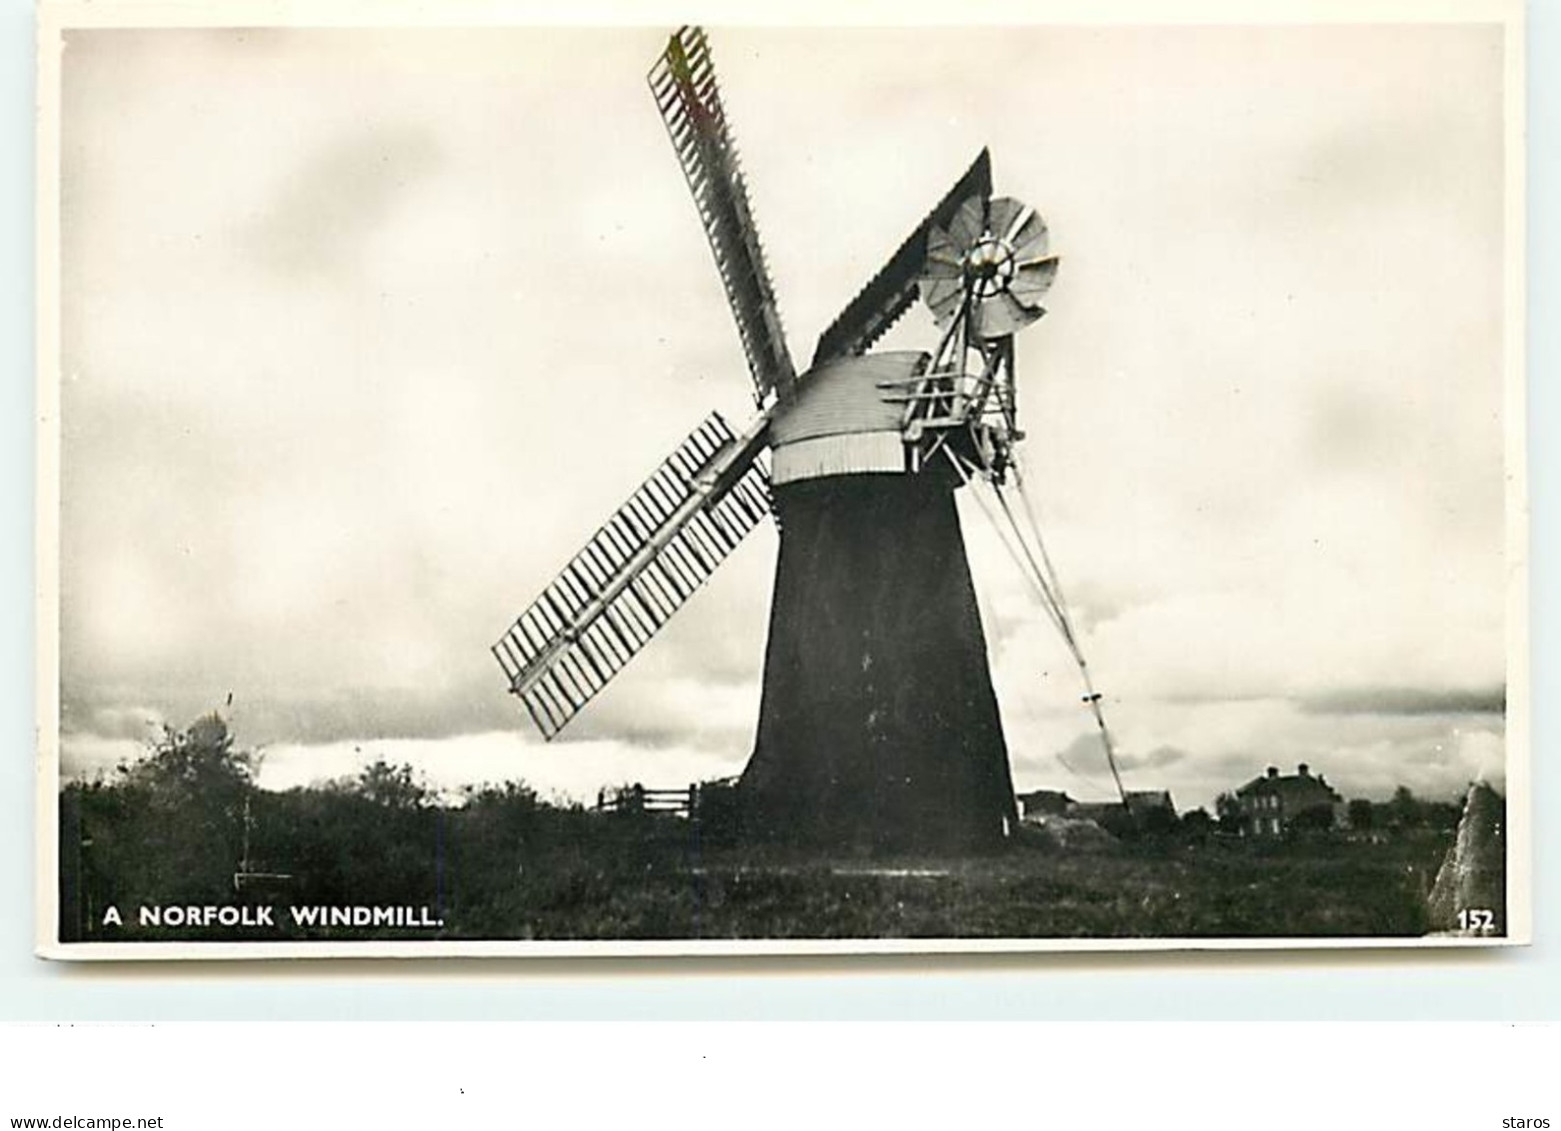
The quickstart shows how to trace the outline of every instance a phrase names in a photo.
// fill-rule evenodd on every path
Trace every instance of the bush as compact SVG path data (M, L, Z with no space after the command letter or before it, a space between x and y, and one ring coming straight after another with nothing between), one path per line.
M1332 809L1327 806L1315 806L1296 814L1289 822L1288 827L1291 832L1301 833L1328 831L1333 829L1335 820Z
M108 906L231 903L234 894L233 876L243 853L246 801L251 792L254 759L251 753L237 750L224 720L216 712L199 718L182 732L168 728L150 744L147 758L119 766L110 780L69 784L62 790L60 832L60 898L62 938L92 938Z

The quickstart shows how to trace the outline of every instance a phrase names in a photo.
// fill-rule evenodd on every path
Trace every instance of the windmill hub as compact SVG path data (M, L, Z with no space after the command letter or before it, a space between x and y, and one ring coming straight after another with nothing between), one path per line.
M988 237L978 242L967 255L965 265L965 274L967 285L979 299L988 297L1001 291L1006 290L1015 272L1014 251L1004 242L996 238Z

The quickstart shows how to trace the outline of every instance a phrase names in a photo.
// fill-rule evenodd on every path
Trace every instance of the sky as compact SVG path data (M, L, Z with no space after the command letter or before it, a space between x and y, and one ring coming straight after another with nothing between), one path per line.
M712 408L740 425L751 411L749 378L708 248L644 80L666 30L87 30L66 33L61 152L61 756L64 773L89 776L145 751L148 737L223 704L241 745L262 751L261 784L278 788L336 778L375 758L411 763L438 788L514 779L575 799L622 781L668 786L740 772L753 740L777 536L761 526L646 650L550 745L532 731L487 648L641 478ZM1307 762L1349 796L1454 795L1473 777L1504 778L1503 65L1500 29L1482 26L1128 27L889 31L710 29L713 52L796 359L986 145L998 188L1042 212L1063 262L1043 320L1016 338L1023 465L1132 789L1167 789L1187 809L1276 766ZM1017 786L1105 799L1112 785L1066 650L971 499L960 504ZM882 345L930 349L932 320L919 308Z

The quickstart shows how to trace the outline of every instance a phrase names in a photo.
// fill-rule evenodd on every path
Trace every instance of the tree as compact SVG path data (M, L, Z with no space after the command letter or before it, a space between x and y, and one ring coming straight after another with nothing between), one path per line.
M1229 791L1218 795L1215 802L1216 816L1222 832L1240 832L1243 825L1242 805L1238 797Z
M296 878L294 898L302 902L368 904L434 904L441 880L441 858L446 815L434 792L409 765L392 766L381 757L351 776L317 787L292 791L276 800L274 828L288 857L278 863Z
M133 789L148 789L163 800L181 803L201 802L210 807L225 808L240 804L253 779L254 753L234 750L234 739L224 719L215 711L198 719L182 732L164 725L162 736L151 744L150 757L118 768L125 784Z
M1387 804L1390 825L1403 828L1414 827L1422 823L1421 805L1407 786L1400 785L1395 790L1391 800Z
M393 767L381 758L364 768L357 777L346 784L345 791L362 797L383 807L395 810L417 810L428 806L433 800L432 792L423 782L419 781L412 766L408 764Z
M224 719L215 712L197 719L183 731L165 726L161 735L151 742L147 758L121 765L110 781L68 787L62 793L62 818L68 817L76 832L73 845L61 845L78 856L73 865L82 887L72 897L98 910L110 904L165 904L218 902L232 897L232 879L243 851L245 801L253 784L254 756L238 749ZM83 924L90 931L97 923Z
M1374 822L1375 807L1369 799L1357 798L1349 801L1347 811L1349 824L1352 829L1359 830L1369 830L1373 828Z
M1184 814L1181 818L1181 829L1188 839L1197 842L1205 841L1213 831L1215 826L1215 821L1206 810L1200 807Z

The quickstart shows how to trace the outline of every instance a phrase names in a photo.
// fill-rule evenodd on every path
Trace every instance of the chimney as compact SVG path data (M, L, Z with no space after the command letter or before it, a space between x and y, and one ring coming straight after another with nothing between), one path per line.
M1298 776L1305 777L1309 775L1309 765L1303 762L1298 764Z
M1277 767L1272 765L1267 768L1266 774L1267 778L1272 779L1277 778L1279 774L1279 771Z

